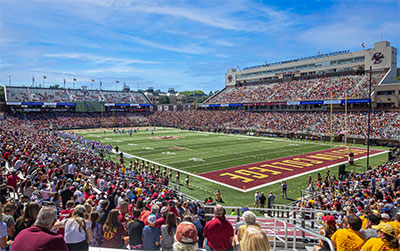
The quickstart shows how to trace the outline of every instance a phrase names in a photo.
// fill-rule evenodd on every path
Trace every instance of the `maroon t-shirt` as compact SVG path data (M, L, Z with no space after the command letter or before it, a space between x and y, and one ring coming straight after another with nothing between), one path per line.
M231 223L222 217L215 217L214 219L206 223L203 233L204 238L207 238L207 243L210 248L216 250L224 250L228 249L231 245L231 239L234 235L233 227L232 227Z
M16 237L12 244L11 251L39 251L37 250L44 251L68 251L68 249L63 237L64 236L52 232L46 229L37 227L38 226L32 226L32 227L22 230Z
M109 248L122 248L124 244L123 237L128 235L123 226L121 225L120 227L109 232L106 232L104 231L102 247Z
M8 178L8 185L13 187L16 191L17 184L20 179L17 175L9 175Z

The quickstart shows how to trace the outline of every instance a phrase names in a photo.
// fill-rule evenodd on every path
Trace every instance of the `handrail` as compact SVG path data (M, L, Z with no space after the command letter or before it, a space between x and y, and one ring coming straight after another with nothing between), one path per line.
M334 246L332 241L328 238L324 236L318 234L312 231L305 229L305 228L294 225L293 245L293 250L297 250L296 247L296 241L297 233L297 229L303 232L316 237L323 240L327 242L331 251L335 251L336 250Z
M288 230L286 221L282 221L276 218L274 218L274 233L276 233L276 225L277 221L278 221L284 224L285 234L285 238L284 240L280 237L277 235L274 236L274 246L273 250L276 250L276 241L277 239L281 240L284 244L285 251L287 251L288 245Z

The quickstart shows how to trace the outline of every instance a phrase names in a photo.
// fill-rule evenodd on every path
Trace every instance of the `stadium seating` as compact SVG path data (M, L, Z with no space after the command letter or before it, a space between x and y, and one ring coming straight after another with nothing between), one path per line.
M146 104L150 102L148 100L143 93L135 92L119 92L115 91L93 90L67 89L34 88L28 87L8 87L6 89L6 101L11 102L66 102L89 101L95 101L109 103L119 103L142 104Z
M332 94L332 99L344 99L346 95L349 99L360 98L367 98L368 92L368 75L345 75L338 77L323 77L314 79L285 81L281 83L271 83L267 84L263 83L259 83L256 85L246 85L238 87L228 87L220 93L207 101L208 104L229 103L248 103L274 101L296 101L319 100L326 100L331 98L331 92ZM373 85L380 81L381 75L373 77Z

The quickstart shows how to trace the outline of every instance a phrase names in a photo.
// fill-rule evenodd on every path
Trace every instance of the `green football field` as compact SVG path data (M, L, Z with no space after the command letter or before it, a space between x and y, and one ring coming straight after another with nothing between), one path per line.
M89 139L97 140L104 144L110 144L119 147L120 151L124 152L125 162L135 161L137 157L181 171L179 191L203 201L206 197L215 197L215 191L219 188L225 205L240 206L252 206L255 191L240 191L200 178L198 174L279 158L318 151L343 146L342 144L326 142L296 141L279 138L258 137L245 135L231 135L215 133L185 131L172 128L156 128L153 135L151 129L140 128L138 132L129 137L129 133L123 134L116 134L109 128L104 134L104 129L94 130L79 130L74 132ZM267 194L274 192L277 196L275 203L287 204L300 196L300 191L307 187L309 174L298 177L287 179L289 199L280 199L281 187L280 183L266 186L256 190ZM366 159L360 159L351 167L347 167L347 171L355 171L360 172L365 170ZM381 154L370 158L370 164L374 167L387 161L387 154ZM184 186L185 172L190 173L190 187ZM119 156L113 154L109 156L115 161L119 161ZM337 167L331 167L331 174L337 174ZM175 172L173 171L172 183L175 183ZM317 172L311 174L315 180ZM375 149L386 150L385 148L373 148ZM320 171L323 176L326 171ZM366 147L360 145L356 147Z

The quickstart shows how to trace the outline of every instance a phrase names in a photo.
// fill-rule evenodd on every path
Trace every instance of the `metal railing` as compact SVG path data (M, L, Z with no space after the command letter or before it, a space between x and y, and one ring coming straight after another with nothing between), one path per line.
M296 247L297 230L300 230L302 233L303 236L306 233L315 237L322 240L327 242L331 251L335 251L336 250L334 246L332 241L328 238L324 236L322 236L310 230L295 225L294 228L293 243L293 247L292 245L293 250L297 250Z

